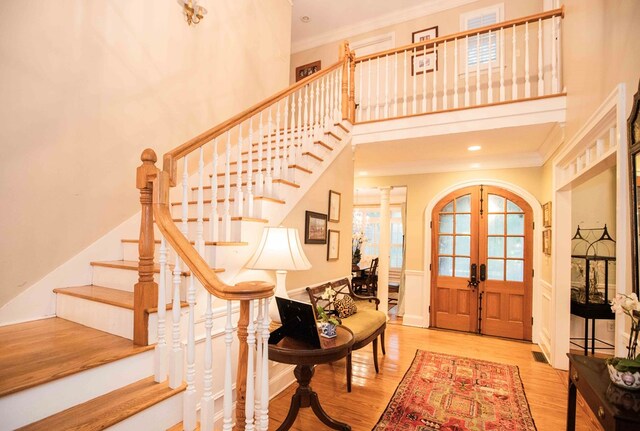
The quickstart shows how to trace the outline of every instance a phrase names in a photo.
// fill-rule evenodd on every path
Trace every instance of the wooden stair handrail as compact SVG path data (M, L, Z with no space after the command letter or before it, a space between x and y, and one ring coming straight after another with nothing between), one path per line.
M531 22L535 22L541 19L546 19L558 16L564 18L564 5L560 8L531 15L524 17L502 22L449 35L390 49L365 56L355 58L355 63L360 63L369 60L380 58L388 55L402 52L416 48L416 51L424 46L434 46L443 42L486 33L508 27L516 26Z
M177 184L177 160L187 155L213 139L232 129L232 128L253 116L265 108L283 99L309 83L322 77L337 69L342 67L345 60L341 58L338 62L329 67L303 79L283 90L264 100L193 138L176 148L163 155L163 170L169 173L172 187Z

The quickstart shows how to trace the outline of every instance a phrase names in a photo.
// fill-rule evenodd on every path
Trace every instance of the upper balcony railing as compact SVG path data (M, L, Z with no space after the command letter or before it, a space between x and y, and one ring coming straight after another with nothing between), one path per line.
M560 24L565 10L562 8L451 35L428 40L357 58L354 62L355 115L355 123L370 122L463 108L478 107L500 103L527 100L560 94L562 88L560 70Z

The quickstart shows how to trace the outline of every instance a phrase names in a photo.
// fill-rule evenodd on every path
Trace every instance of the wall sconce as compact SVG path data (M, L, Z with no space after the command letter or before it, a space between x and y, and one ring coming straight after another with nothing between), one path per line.
M207 12L205 8L199 5L198 4L198 0L178 0L178 3L182 5L185 17L188 25L197 25Z

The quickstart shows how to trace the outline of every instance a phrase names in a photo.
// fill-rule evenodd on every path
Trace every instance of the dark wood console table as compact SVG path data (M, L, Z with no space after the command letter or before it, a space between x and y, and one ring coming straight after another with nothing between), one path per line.
M576 402L577 390L581 393L585 401L603 427L607 431L635 431L640 430L640 392L626 390L613 385L610 381L606 365L603 359L579 355L568 354L570 363L569 374L569 390L567 414L567 431L575 431Z
M350 431L351 427L347 424L332 419L321 407L317 393L312 390L310 383L314 373L314 366L317 364L331 362L341 359L347 356L354 342L353 333L347 328L341 326L337 328L337 337L330 339L320 337L322 348L315 348L303 342L285 336L281 341L273 345L269 345L269 359L277 362L296 365L294 373L298 383L298 387L292 398L290 408L287 416L277 431L286 431L292 426L300 408L311 407L316 416L326 425L331 428L343 431Z

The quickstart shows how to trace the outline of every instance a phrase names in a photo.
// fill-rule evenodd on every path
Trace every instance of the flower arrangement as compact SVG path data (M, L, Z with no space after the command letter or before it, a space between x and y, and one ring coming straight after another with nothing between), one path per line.
M367 239L362 231L352 234L352 264L357 265L360 261L362 257L362 249L366 243Z
M629 316L631 320L631 324L629 340L627 348L628 351L627 358L608 358L606 361L611 379L616 385L629 389L640 389L640 355L635 355L640 327L640 302L635 292L628 295L624 294L618 294L615 299L611 300L611 308L614 313L623 313Z

